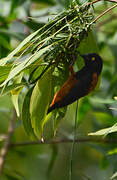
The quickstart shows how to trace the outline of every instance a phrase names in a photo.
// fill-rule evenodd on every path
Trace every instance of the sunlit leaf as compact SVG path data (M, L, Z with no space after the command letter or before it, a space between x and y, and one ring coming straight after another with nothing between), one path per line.
M108 104L114 103L115 101L114 100L110 98L109 100L109 98L105 99L101 98L94 96L96 97L92 96L94 97L90 97L90 100L89 98L90 102L95 103Z
M117 172L115 172L111 177L110 179L112 180L116 180L117 176Z
M111 127L102 129L93 133L92 133L87 134L93 136L97 136L104 135L105 136L111 133L116 132L117 132L117 124L116 124Z
M31 121L29 109L30 105L30 101L33 89L33 86L28 92L25 97L24 100L22 108L22 119L24 127L25 130L28 136L32 139L35 137L32 126Z
M18 90L19 92L19 88L23 88L25 84L21 83L17 83L19 84L14 84L7 86L6 86L2 88L0 88L0 96L3 96L9 93L13 90L17 90L16 91Z
M50 68L42 77L37 83L32 93L30 104L30 110L32 126L34 129L34 131L37 137L40 138L42 137L43 127L45 123L45 118L47 111L48 107L51 94L51 76L52 71Z
M13 51L8 55L8 58L12 58L17 52L18 54L18 51L30 41L39 31L38 29L37 31L31 34L21 42L19 46Z
M17 115L18 116L20 116L19 107L19 101L18 103L19 95L20 91L21 93L22 87L19 87L19 88L12 90L11 91L11 98L15 108ZM22 79L23 75L23 73L20 73L22 74L18 74L20 75L16 77L15 80L16 83L20 83Z
M11 58L11 59L7 57L0 59L0 66L3 66L4 67L8 62L12 62L16 60L16 57ZM13 66L9 65L8 64L9 68ZM10 60L11 61L9 61L9 60Z
M26 35L22 33L23 34L19 33L13 32L8 29L9 30L5 29L1 28L3 29L0 29L0 34L3 34L9 36L11 38L12 37L18 40L23 41L26 36ZM11 49L9 46L8 50L10 48Z
M31 64L33 63L43 55L46 51L50 49L52 45L48 46L42 49L38 52L31 56L27 58L22 62L11 70L9 74L7 79L0 85L0 87L4 86L4 85L17 75L23 70Z
M113 149L109 151L108 151L107 155L110 155L117 154L117 148L115 148Z
M2 82L7 78L10 71L12 67L10 65L6 65L4 66L0 66L0 82Z

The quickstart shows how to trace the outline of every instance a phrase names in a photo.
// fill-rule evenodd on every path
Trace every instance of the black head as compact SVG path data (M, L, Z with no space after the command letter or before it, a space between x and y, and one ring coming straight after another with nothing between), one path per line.
M100 74L102 70L102 65L103 63L101 58L98 54L94 53L91 53L87 54L81 55L83 58L85 63L85 67L86 66L90 68L93 68L91 69L95 71L99 74Z

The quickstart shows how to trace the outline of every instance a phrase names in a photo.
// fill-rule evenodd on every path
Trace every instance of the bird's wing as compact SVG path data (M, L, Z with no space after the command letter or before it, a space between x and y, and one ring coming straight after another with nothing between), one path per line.
M62 100L69 92L78 82L78 81L73 74L68 78L68 79L63 85L59 91L59 92L56 93L50 106L51 106L56 103Z
M54 103L56 107L57 108L66 106L73 103L73 102L86 95L94 89L97 83L96 77L94 81L93 76L94 75L90 73L90 71L87 75L86 77L86 75L81 78L67 93L60 101ZM95 80L95 84L94 82Z

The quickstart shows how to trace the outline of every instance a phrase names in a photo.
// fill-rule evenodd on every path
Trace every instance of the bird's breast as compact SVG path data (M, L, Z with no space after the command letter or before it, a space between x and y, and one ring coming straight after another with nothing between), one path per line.
M88 93L92 92L96 86L98 81L98 77L97 73L93 73L92 80L90 87L88 90Z
M71 75L68 79L63 85L60 90L56 93L50 106L51 106L56 103L61 101L69 92L78 82L79 81L75 78L74 74L71 74Z

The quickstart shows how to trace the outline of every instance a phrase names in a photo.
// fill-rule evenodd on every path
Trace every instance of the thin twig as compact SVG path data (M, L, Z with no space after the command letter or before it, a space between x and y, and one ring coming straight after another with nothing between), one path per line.
M8 134L6 136L4 146L1 150L0 157L0 177L1 179L3 167L5 162L5 160L8 150L10 146L10 140L12 135L14 131L14 125L16 117L16 113L14 109L13 110L12 116L8 130Z
M50 140L42 142L38 140L39 141L29 141L25 142L13 143L10 144L10 148L19 147L25 146L38 145L54 144L70 143L73 143L73 139L53 139L55 140ZM75 139L75 143L98 143L111 144L115 144L117 143L117 139L113 138L114 139L105 138L93 137L89 136L91 137L79 138Z
M95 28L99 30L103 25L108 23L111 22L113 21L111 20L117 20L117 15L114 14L112 15L107 19L106 19L103 21L97 24L99 25L95 26L97 27Z
M91 24L94 23L103 16L110 11L116 7L117 7L117 2L115 5L111 7L106 10L101 14L94 19L91 23Z
M117 0L103 0L105 1L117 3Z
M103 0L96 0L95 1L88 3L90 4L94 4ZM104 0L105 1L117 3L117 0Z
M94 4L101 1L102 0L96 0L92 2L89 2L89 4Z

